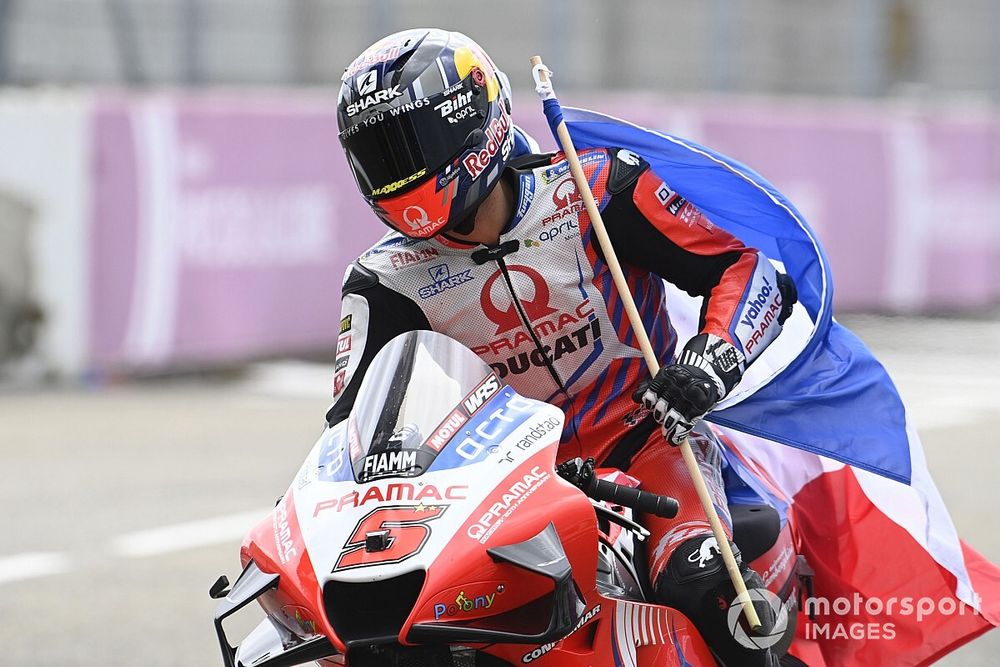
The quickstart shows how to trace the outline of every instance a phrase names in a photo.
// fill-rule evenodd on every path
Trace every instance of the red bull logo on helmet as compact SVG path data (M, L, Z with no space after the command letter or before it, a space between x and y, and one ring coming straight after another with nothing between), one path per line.
M488 168L496 154L500 152L505 160L509 156L513 146L513 134L510 130L511 126L511 120L508 114L502 112L499 117L492 120L486 130L487 142L484 148L470 153L462 159L462 164L474 180Z

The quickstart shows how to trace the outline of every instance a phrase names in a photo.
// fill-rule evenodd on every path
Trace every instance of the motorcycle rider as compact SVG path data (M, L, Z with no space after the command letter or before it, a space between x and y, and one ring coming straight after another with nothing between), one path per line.
M539 154L536 143L512 124L509 81L480 47L461 33L423 28L396 33L367 48L345 71L338 106L339 136L361 193L378 217L393 230L348 268L343 285L343 310L334 379L334 403L326 417L332 426L348 416L367 366L382 346L400 333L423 328L445 333L468 346L521 394L557 405L568 415L559 450L560 459L591 456L600 464L625 469L651 491L678 497L682 510L675 520L641 517L651 534L650 577L659 601L685 612L726 665L770 665L776 661L766 650L749 650L737 643L726 626L726 605L735 595L679 451L661 442L680 443L688 434L727 531L730 524L720 470L720 452L711 435L691 428L739 383L743 372L778 335L795 302L795 287L764 255L719 228L654 173L637 154L612 147L580 151L580 158L657 356L665 364L652 381L563 155ZM675 355L677 339L666 310L664 278L703 301L698 333ZM759 575L745 568L747 587L764 587Z

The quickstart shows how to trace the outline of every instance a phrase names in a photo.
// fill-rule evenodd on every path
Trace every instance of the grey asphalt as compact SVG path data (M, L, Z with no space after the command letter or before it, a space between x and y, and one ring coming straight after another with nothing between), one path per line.
M324 369L294 364L271 364L231 381L182 380L136 383L102 389L0 390L0 553L0 665L5 667L70 666L208 666L221 664L213 632L208 587L219 573L238 573L238 532L223 541L179 550L130 556L119 538L137 531L260 511L261 517L285 488L320 431L329 383ZM897 380L921 432L930 466L961 536L995 562L1000 562L1000 541L993 503L1000 469L995 431L1000 417L1000 323L986 321L954 321L901 318L851 318L847 321L874 347ZM13 555L38 552L62 554L57 571L20 580L5 580L3 563ZM998 665L1000 632L985 635L938 664L954 666ZM249 628L247 621L232 624L234 636Z

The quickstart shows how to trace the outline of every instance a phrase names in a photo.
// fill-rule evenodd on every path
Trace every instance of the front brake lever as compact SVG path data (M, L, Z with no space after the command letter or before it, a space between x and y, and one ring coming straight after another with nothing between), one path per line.
M614 511L607 507L600 501L593 500L591 501L596 513L609 521L617 524L635 533L638 540L643 541L650 536L650 532L641 525Z

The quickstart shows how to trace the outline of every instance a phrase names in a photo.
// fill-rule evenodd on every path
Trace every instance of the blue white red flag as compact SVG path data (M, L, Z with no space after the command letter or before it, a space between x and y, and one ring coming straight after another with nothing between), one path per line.
M780 508L803 538L805 554L816 572L816 594L832 599L860 597L863 601L907 598L954 602L966 613L949 613L950 605L925 614L906 613L904 604L891 611L857 604L834 622L856 628L863 624L892 624L892 637L820 637L807 664L849 665L926 664L1000 623L1000 570L961 541L927 469L922 447L899 395L887 372L860 340L832 318L833 280L823 248L801 214L776 188L749 167L696 143L586 110L562 107L553 99L543 103L552 131L563 118L577 149L612 145L640 154L669 187L699 208L716 224L767 255L796 281L800 301L782 334L750 368L743 382L709 417L729 438L728 462L737 472L750 470L766 479L753 490ZM695 333L700 304L679 290L668 290L668 307L681 340Z

